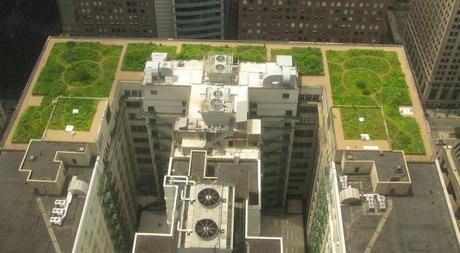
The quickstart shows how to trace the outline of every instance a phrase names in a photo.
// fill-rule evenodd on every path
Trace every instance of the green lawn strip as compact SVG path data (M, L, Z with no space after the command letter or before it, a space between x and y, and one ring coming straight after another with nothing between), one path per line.
M403 150L407 153L416 154L423 154L425 151L423 142L418 124L414 118L401 116L399 112L399 106L404 105L410 106L412 105L404 74L401 69L399 61L395 52L388 52L381 50L357 50L354 49L346 51L326 51L330 75L332 94L334 105L361 106L375 106L382 105L387 125L390 142L393 150ZM346 119L346 115L341 119L346 122L351 119ZM344 129L344 132L353 131Z
M150 57L152 52L161 52L168 53L168 57L171 59L176 59L176 54L177 46L166 46L161 44L143 43L129 43L126 50L123 61L122 66L122 70L141 71L144 69L145 63Z
M300 75L324 75L324 70L321 50L318 48L312 48L310 47L306 48L302 48L294 47L291 49L271 49L271 56L273 61L277 55L291 55L297 65L298 69Z
M26 109L22 114L11 142L18 143L27 143L31 139L41 139L42 136L52 110L51 103L46 103L46 106L33 106Z
M91 99L64 98L63 98L59 99L51 118L48 128L58 130L64 130L67 125L73 125L75 131L89 131L96 111L99 100ZM73 113L73 109L78 109L78 113L76 114Z
M235 60L243 61L256 62L266 62L266 48L263 46L251 46L247 45L241 46L231 47L227 45L221 46L214 46L198 44L183 44L181 48L181 52L177 56L178 59L189 60L195 59L197 60L202 59L207 56L211 53L233 54Z
M369 134L371 140L387 140L386 132L385 127L383 116L380 108L351 107L341 107L340 110L345 139L360 139L362 134ZM359 121L360 116L364 118L364 121Z
M52 111L52 101L59 96L73 97L71 96L86 97L108 97L114 78L119 58L122 50L122 46L112 45L105 45L95 42L66 42L54 44L46 63L40 74L32 92L33 95L42 95L44 97L40 105L28 108L21 116L19 123L13 136L13 143L26 143L32 138L41 138Z

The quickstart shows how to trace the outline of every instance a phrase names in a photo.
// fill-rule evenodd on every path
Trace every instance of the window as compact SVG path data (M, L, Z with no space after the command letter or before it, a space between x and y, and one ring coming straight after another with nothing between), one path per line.
M283 99L288 99L290 95L289 93L283 93L282 96Z
M128 117L129 115L129 120L136 120L137 118L135 113L129 113Z
M142 103L139 101L127 101L126 104L128 108L138 108L142 106Z
M296 130L295 132L295 136L298 137L313 137L314 133L313 130Z
M149 142L148 138L133 138L133 142L136 143L147 143Z
M152 90L149 92L153 95L157 95L157 93L158 95L157 90Z
M155 112L155 107L153 106L148 106L148 112Z
M141 147L136 147L135 150L136 153L141 154L148 154L150 153L150 149L149 148Z
M285 115L288 116L292 116L293 115L293 111L291 110L286 110Z
M140 133L147 132L147 130L146 126L140 125L132 125L131 127L131 131L134 133Z
M150 164L152 163L152 159L150 158L137 158L137 162L140 164L147 164L151 163Z

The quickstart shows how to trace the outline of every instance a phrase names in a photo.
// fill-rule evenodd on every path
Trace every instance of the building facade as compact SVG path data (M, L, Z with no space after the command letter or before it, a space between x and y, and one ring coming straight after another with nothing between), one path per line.
M358 43L379 43L386 26L386 12L389 0L379 0L367 1L363 0L355 1L346 0L344 1L320 0L298 1L238 0L238 39L245 40L272 40L303 41L339 42Z
M48 0L39 2L31 0L7 0L2 2L0 25L1 30L0 35L0 57L3 61L4 65L0 70L0 99L18 99L34 67L34 63L38 57L48 36L57 35L60 31L59 15L57 6L55 0Z
M428 107L458 107L460 104L460 43L459 39L460 19L460 1L443 0L441 1L411 1L411 8L404 37L405 46L416 81L418 90L423 104Z
M236 2L219 0L205 1L176 0L172 1L166 0L155 1L151 0L135 1L130 0L116 1L92 1L82 0L72 1L58 0L62 23L64 32L72 35L85 36L137 37L183 38L202 39L215 39L234 38L235 29Z
M460 175L458 169L460 166L460 144L458 143L453 146L445 146L441 148L437 155L439 162L440 169L444 180L452 207L457 220L460 220Z

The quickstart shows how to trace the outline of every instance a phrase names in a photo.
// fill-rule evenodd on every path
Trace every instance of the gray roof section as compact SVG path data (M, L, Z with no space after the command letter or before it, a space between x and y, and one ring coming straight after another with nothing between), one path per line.
M21 168L23 170L32 170L31 179L42 180L53 180L56 178L59 167L60 162L54 162L54 158L57 151L73 151L78 152L80 148L86 148L86 143L53 142L49 141L32 141L29 146L27 152L25 156L24 162ZM32 155L35 158L31 159Z
M25 177L17 172L25 152L13 151L3 151L0 155L0 203L1 201L0 210L0 252L22 253L23 252L46 253L55 252L55 247L50 236L50 230L56 237L56 243L62 252L71 252L74 242L85 199L86 198L73 198L62 226L50 226L48 231L46 223L48 222L55 199L64 199L66 196L39 196L34 194L32 189L29 185L25 184ZM68 172L69 176L76 175L80 179L89 183L93 169L87 168L75 168L69 167Z
M281 244L280 240L257 239L256 239L246 239L247 245L248 243L248 248L245 252L256 253L280 253L281 251Z
M345 151L345 156L349 155L353 156L353 160L374 160L379 180L380 181L391 181L391 177L399 177L403 181L408 181L409 178L407 174L406 163L404 155L402 152L394 151L373 151L369 150L349 151Z
M134 252L139 253L173 253L177 252L177 247L175 243L174 242L173 237L169 236L139 236L137 237L136 246Z
M409 164L409 170L412 180L412 196L387 197L387 204L388 208L386 220L382 218L384 213L368 213L363 205L349 206L342 206L343 227L344 227L347 252L363 252L368 245L372 246L370 252L390 252L394 253L427 252L434 252L453 253L460 252L460 247L455 237L454 228L452 224L441 184L434 164ZM381 230L376 229L380 223L382 226ZM370 244L371 239L375 239L375 244ZM390 201L393 206L390 208Z

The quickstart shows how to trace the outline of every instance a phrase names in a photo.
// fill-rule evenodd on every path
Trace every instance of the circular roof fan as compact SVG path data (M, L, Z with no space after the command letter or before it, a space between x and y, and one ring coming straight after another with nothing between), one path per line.
M223 71L225 68L226 67L222 64L219 64L215 65L215 68L219 71Z
M216 60L220 62L224 62L226 58L224 55L218 55L217 57L216 55Z
M217 98L221 98L223 96L223 92L220 90L215 90L213 93L213 95Z
M210 100L210 103L213 109L217 111L222 111L224 108L224 104L222 100L217 98L215 98Z
M215 189L211 188L205 188L198 193L198 201L203 205L207 207L212 207L216 206L219 202L220 200L220 196L218 192Z
M211 240L217 236L219 232L219 228L218 226L213 220L209 219L202 219L197 222L195 226L195 231L202 239L207 240Z

